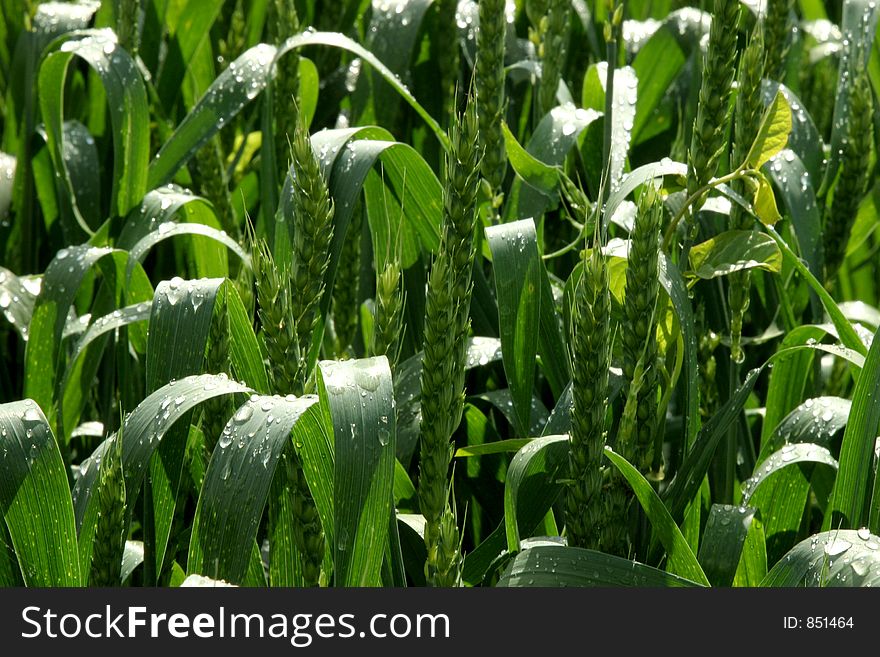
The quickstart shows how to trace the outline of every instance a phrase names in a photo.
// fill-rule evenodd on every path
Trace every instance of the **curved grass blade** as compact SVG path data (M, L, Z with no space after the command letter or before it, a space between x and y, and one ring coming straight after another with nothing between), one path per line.
M507 549L512 552L519 551L521 538L520 527L533 528L552 506L561 492L562 486L557 481L560 474L567 472L569 447L569 439L567 435L557 435L533 439L529 443L516 453L508 468L505 482L504 503L505 528L507 540Z
M542 587L576 586L581 587L623 586L642 587L692 587L700 584L637 562L595 551L571 547L547 545L534 547L517 554L506 569L498 586L513 587L533 586Z
M501 122L507 156L514 171L530 186L550 197L555 195L559 180L560 170L555 166L545 163L527 151L517 140L505 122Z
M768 558L766 540L762 522L760 518L760 514L756 514L752 519L749 526L742 552L733 582L733 587L757 587L768 573Z
M23 340L27 341L36 298L42 285L40 279L20 277L0 265L0 308L6 319L17 331Z
M278 57L282 56L287 52L307 46L322 45L337 48L348 52L360 58L371 66L410 106L423 120L438 140L443 148L448 151L450 145L449 140L444 131L439 124L416 99L405 85L394 73L391 69L369 50L343 34L332 32L309 31L289 38L278 48Z
M265 88L271 78L277 49L267 44L258 44L242 54L221 73L191 111L186 116L149 164L147 179L147 189L154 189L169 182L176 173L226 122L230 120Z
M96 229L102 218L100 207L100 177L94 174L99 170L99 158L95 141L87 127L75 120L69 120L63 122L61 144L65 171L69 177L72 189L76 190L77 196L71 200L80 212L83 219L89 226L90 230ZM41 127L39 131L48 143L48 137L45 133L45 129ZM70 235L69 226L62 226L66 233Z
M140 202L147 189L147 166L149 159L149 114L146 93L136 64L127 52L118 46L115 35L109 30L87 30L62 43L59 50L46 56L40 68L39 81L39 94L42 117L45 124L50 151L55 168L61 175L60 198L70 198L72 218L89 235L93 233L82 216L76 202L76 192L65 164L63 153L64 82L73 57L79 57L88 63L101 79L108 99L114 146L114 167L111 206L117 215L124 216Z
M761 477L761 486L749 494L748 503L761 511L766 539L766 547L771 563L782 557L785 552L793 546L800 529L809 497L813 467L784 467L763 472L771 455L776 454L775 465L786 466L789 458L793 463L798 455L791 450L798 450L802 444L814 444L819 452L825 451L826 462L837 471L837 461L832 458L833 440L846 424L851 404L849 400L833 397L823 397L806 400L785 417L763 444L757 459L756 473ZM786 365L803 356L803 352L776 364L771 381L771 390L774 384L773 377L784 375ZM812 353L806 353L812 361Z
M877 392L880 388L880 340L878 331L873 340L872 345L855 385L851 410L844 434L840 452L840 466L823 526L825 530L838 527L856 528L868 523L870 511L870 493L873 489L872 480L877 476L874 461L875 446L880 426L880 396Z
M269 394L270 390L266 368L252 324L234 283L227 280L221 286L219 292L223 297L229 341L229 355L233 375L261 394Z
M880 585L880 538L863 528L858 530L834 530L817 534L799 543L773 567L760 585L770 587L864 587Z
M0 479L0 511L4 517L25 585L41 587L58 586L79 586L83 584L77 554L77 541L73 510L64 463L48 422L35 401L26 400L0 405L0 452L2 456L2 475Z
M319 131L312 138L312 147L318 157L325 178L329 178L329 189L335 205L333 238L331 243L329 264L325 273L325 291L321 303L321 315L325 316L329 309L333 285L352 213L363 188L365 192L367 215L370 227L373 251L380 262L399 245L404 269L412 266L424 252L435 252L439 246L442 205L440 182L424 160L412 147L391 140L391 135L381 127L360 128ZM275 223L273 253L280 268L288 265L291 255L291 226L287 219L294 211L292 204L292 172L288 172ZM379 180L373 169L378 161L381 168L384 184L379 186L380 194L370 192L377 186L364 183L371 178Z
M712 504L699 548L699 561L713 587L727 587L732 585L743 554L743 549L757 510L743 506Z
M765 230L776 242L783 254L783 258L801 274L812 290L816 293L838 332L840 338L844 345L864 356L867 354L867 349L849 321L845 318L834 300L812 273L796 255L774 229L769 226L765 226Z
M181 235L197 235L206 237L226 247L238 256L246 267L251 268L251 258L238 243L222 231L212 227L198 223L184 223L166 222L159 225L156 231L150 233L135 244L131 249L131 259L129 263L129 272L134 268L136 263L142 262L151 248L164 240Z
M762 95L766 106L771 104L778 92L782 93L791 110L792 125L787 144L787 148L792 150L804 165L812 179L820 178L823 159L821 144L821 138L809 114L798 97L787 86L775 81L765 79L762 84Z
M627 480L651 523L654 534L665 548L668 562L667 571L704 585L709 585L709 581L687 542L666 507L649 482L627 461L608 447L605 447L605 455L618 469Z
M799 463L819 463L827 465L836 470L838 469L838 463L827 448L811 443L793 443L785 446L778 451L772 454L756 469L756 473L748 480L743 483L743 503L749 503L764 483L771 477L791 465Z
M38 403L51 426L57 422L56 393L61 354L61 344L67 318L80 285L86 274L99 260L111 254L124 258L121 252L110 249L83 245L64 248L58 251L44 274L41 290L34 307L33 317L30 323L28 344L25 354L25 395Z
M404 3L373 3L369 24L366 30L365 48L370 52L401 80L406 80L409 71L414 47L417 43L423 20L433 0L411 0ZM370 81L364 80L362 72L359 87L355 90L353 100L356 115L362 122L367 117L387 125L393 124L400 98L386 85L377 83L382 74L373 73ZM369 105L364 108L365 100Z
M776 273L781 272L782 258L780 250L772 238L760 232L732 230L720 234L693 247L690 252L690 262L696 276L706 280L739 271L757 268Z
M39 219L35 193L35 151L32 138L39 115L37 93L39 68L44 49L54 39L62 34L86 28L99 6L99 2L85 2L78 4L46 3L36 5L32 29L21 31L14 51L5 102L5 115L11 119L4 122L3 147L17 158L12 203L17 222L6 245L9 262L22 271L34 271L38 268L37 237L35 232Z
M291 442L291 431L295 431L294 441L312 440L294 429L310 408L317 408L318 397L310 395L299 398L255 395L237 410L222 434L209 464L196 512L190 544L187 570L191 574L201 574L235 583L243 582L247 574L250 552L268 496L271 483L282 453ZM316 493L316 502L321 503Z
M141 267L137 266L133 275L127 282L125 278L126 256L121 253L115 253L111 256L98 261L102 277L91 305L91 313L76 319L70 318L65 329L64 338L80 336L86 329L90 319L109 316L126 305L152 300L154 291ZM89 394L99 370L109 337L105 335L87 345L84 352L76 359L67 358L66 366L57 390L60 409L58 435L63 444L69 442L71 430L79 424L81 416L89 401ZM130 362L124 355L117 380L122 384L123 397L128 405L135 405L143 396L140 380L133 380L125 374ZM146 347L146 326L132 323L126 331L125 337L139 354L144 354ZM122 350L124 342L120 340L115 343ZM71 330L74 326L83 328L75 333ZM108 399L103 404L113 404Z
M761 454L766 457L765 449L775 429L783 420L805 397L805 388L816 351L801 350L788 357L777 361L770 376L765 406L765 415L762 423L761 442ZM822 340L827 333L820 328L805 326L793 329L783 339L779 348L783 349L797 345L802 345Z
M775 428L762 446L757 462L761 463L771 454L778 451L786 444L799 443L813 443L831 450L833 439L847 423L852 403L850 400L838 397L827 396L807 399L790 412ZM782 366L781 362L774 365L774 370Z
M605 208L603 224L606 229L619 207L628 196L639 187L650 180L668 175L683 176L687 175L687 165L665 158L663 160L644 165L635 169L623 177L618 188L609 195Z
M577 145L580 134L601 115L594 110L577 108L572 104L565 104L554 108L540 120L526 146L526 151L533 157L546 165L554 167L562 165L569 151ZM524 219L530 217L538 217L551 206L551 198L531 186L520 188L516 213L516 219Z
M814 344L789 347L779 350L760 366L749 371L742 384L718 412L702 427L692 450L687 456L664 494L667 505L673 518L678 518L697 491L707 471L716 447L729 426L735 420L755 386L758 378L763 371L776 362L804 350L815 350L833 354L846 359L858 367L862 365L859 354L842 350L832 345Z
M153 456L168 432L181 418L189 416L191 410L206 400L234 393L251 393L251 389L222 375L196 375L172 382L160 388L147 397L126 419L123 426L123 469L126 485L126 499L137 499L145 475ZM99 457L107 445L105 440L91 456L80 464L80 475L73 489L73 502L79 539L79 552L80 562L85 572L91 560L92 545L97 517L96 491L100 467Z
M121 585L125 583L137 567L143 563L144 555L144 547L141 541L126 540L125 544L120 579Z
M486 228L486 235L493 258L493 264L502 348L502 357L516 419L515 426L520 436L525 436L529 432L536 355L538 347L541 294L537 293L540 285L540 263L535 226L533 220L527 219Z
M343 361L324 361L320 363L321 393L325 393L334 429L335 459L334 482L334 576L336 586L381 586L381 570L388 538L389 520L392 516L395 454L395 414L390 366L385 355L377 358Z
M165 233L179 225L192 226L201 226L219 231L220 223L210 202L175 185L170 185L148 192L138 208L130 212L116 242L117 247L131 251L141 243L153 245L143 241L151 237L160 240L174 235ZM248 265L249 259L239 247L221 232L211 234L199 233L200 228L192 228L198 236L204 234L209 238L220 237L225 248L212 240L196 237L192 239L193 248L187 255L193 261L198 277L222 277L228 275L227 248L232 250ZM176 217L181 223L175 222Z
M278 48L265 44L258 44L243 54L219 76L161 149L149 166L148 187L155 188L168 182L182 165L228 121L265 89L273 74L276 60L293 50L312 45L322 45L339 48L353 53L371 65L424 120L445 149L449 147L448 139L439 125L386 66L364 47L342 34L325 32L306 32L289 38Z
M150 392L176 379L203 372L204 358L216 297L224 279L206 279L191 281L175 278L170 281L164 281L157 286L153 301L146 358L146 389ZM146 552L145 573L148 579L158 576L161 572L175 511L189 429L188 416L184 422L171 428L150 463L150 495L146 496L145 503L153 506L150 511L153 522L145 524L145 548Z
M336 152L330 177L330 191L337 205L337 222L345 217L345 225L339 224L339 228L347 228L347 223L367 176L377 162L381 165L385 186L400 207L400 213L368 213L374 252L385 258L399 239L402 268L411 267L422 252L435 253L439 247L442 206L440 182L423 158L409 146L393 141L390 134L376 127L358 131L343 142L344 133L331 143L332 131L316 135L314 142L319 154L328 144ZM330 263L334 270L339 260L338 256ZM398 225L397 217L403 218L402 226Z
M792 150L786 149L768 163L763 169L773 181L780 192L785 205L791 218L798 245L798 250L810 270L816 272L823 272L824 255L820 209L816 201L811 174L807 171L802 160Z
M93 321L79 339L69 360L60 388L62 399L70 380L71 375L78 360L92 343L101 337L114 330L140 322L149 320L151 312L151 304L142 302L114 311L110 314L100 317Z

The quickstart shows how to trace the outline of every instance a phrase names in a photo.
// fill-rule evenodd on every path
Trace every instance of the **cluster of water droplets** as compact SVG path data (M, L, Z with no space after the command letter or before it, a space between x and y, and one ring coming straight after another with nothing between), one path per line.
M664 22L651 18L642 21L636 20L624 20L622 26L622 39L627 51L628 58L634 56L660 28Z
M7 269L0 267L0 310L8 321L20 334L26 342L28 338L28 327L36 298L40 293L42 285L42 277L36 276L18 277Z
M673 27L678 36L686 39L705 43L711 24L712 17L711 14L692 7L686 7L670 13L665 22Z
M484 366L490 363L500 361L502 357L501 341L496 338L476 336L469 340L466 356L465 368L470 369L479 366Z
M209 88L185 121L191 121L204 111L215 115L218 128L222 127L228 118L236 114L262 91L270 78L277 51L274 46L261 43L251 48L230 64L217 78Z
M9 227L9 213L12 197L11 191L14 182L16 167L16 158L13 156L0 151L0 227Z
M873 586L880 576L880 538L872 534L869 529L863 527L857 530L833 531L815 535L800 544L784 558L784 562L789 563L795 558L808 558L812 566L806 574L806 585L811 586Z
M65 31L86 28L92 17L100 6L100 2L96 0L81 0L76 3L57 2L53 1L38 4L33 20L35 32L52 35Z

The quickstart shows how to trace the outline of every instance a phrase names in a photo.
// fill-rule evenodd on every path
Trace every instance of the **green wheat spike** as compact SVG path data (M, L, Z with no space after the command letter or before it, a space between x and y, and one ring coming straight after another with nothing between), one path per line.
M868 188L871 157L874 142L873 119L874 112L872 91L866 67L856 65L850 97L850 107L846 137L844 142L840 168L830 208L826 211L823 235L825 246L825 283L830 287L845 256L850 234L860 203Z
M452 455L451 437L460 420L464 399L464 370L471 290L471 276L475 254L476 204L481 156L478 141L478 123L475 104L470 97L465 112L453 122L451 133L451 150L447 157L446 178L443 194L443 219L439 252L429 274L427 293L421 384L421 436L418 492L421 511L426 519L425 538L429 556L429 581L441 565L430 560L438 555L442 516L446 501L448 470Z
M482 174L490 186L494 195L499 193L505 176L507 163L503 133L501 125L504 117L505 101L505 71L504 64L506 23L505 0L479 0L479 30L477 36L477 59L475 65L475 73L480 142L485 154L482 163Z
M762 102L761 85L765 69L765 54L763 34L763 27L759 21L752 34L750 41L741 58L739 66L738 86L734 120L734 142L732 152L732 161L738 163L744 161L752 144L757 136L764 107ZM731 357L735 363L742 363L744 358L741 341L743 318L748 307L751 276L748 270L731 273L729 280L728 302L730 311ZM751 215L737 203L731 204L730 225L731 230L748 230L754 228L754 221ZM747 196L746 181L739 179L732 182L733 190L742 196Z
M739 0L714 0L712 21L707 50L703 58L702 77L697 110L688 157L687 187L688 197L692 197L715 175L721 155L727 147L725 136L728 120L729 101L735 70L737 27L740 11ZM690 210L688 232L682 261L686 262L690 245L697 236L698 228L696 217L701 200L697 200Z
M100 458L102 462L92 465L100 468L96 493L98 502L98 518L94 539L89 582L89 586L102 587L119 586L121 569L126 537L125 532L126 494L122 466L122 428L115 437L109 440Z

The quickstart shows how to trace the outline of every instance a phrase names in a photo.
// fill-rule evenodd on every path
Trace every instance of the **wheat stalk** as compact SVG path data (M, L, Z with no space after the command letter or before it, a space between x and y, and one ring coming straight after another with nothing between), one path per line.
M833 56L826 56L811 65L804 63L799 72L800 98L808 110L820 136L827 140L830 134L833 117L833 103L828 102L828 98L833 98L836 93L837 81L837 69Z
M259 313L269 359L272 385L279 392L301 394L303 389L302 359L297 338L292 282L289 274L279 271L265 241L255 241L253 252ZM298 460L292 455L287 473L287 479L293 492L294 532L294 541L302 560L304 580L307 586L316 586L320 580L320 574L325 550L324 537L315 503Z
M625 379L631 384L627 400L635 419L634 438L630 444L618 437L617 448L630 462L646 474L651 470L658 400L657 395L658 378L653 365L658 356L656 337L658 319L655 311L659 295L658 258L660 247L659 238L663 212L662 198L652 185L647 185L640 199L631 238L626 275L625 318L621 333L623 352L623 370Z
M788 55L791 47L791 39L792 25L789 18L794 8L794 0L767 0L766 16L764 20L766 49L766 77L776 80L782 81L785 75Z
M256 285L257 312L263 332L268 356L270 383L275 390L292 391L299 387L301 358L295 328L295 319L290 308L290 285L289 274L278 269L265 240L258 240L252 243L253 260Z
M463 406L466 339L469 328L469 307L471 291L471 276L475 254L476 198L479 183L480 151L478 144L478 123L475 104L469 99L464 114L453 121L443 196L443 220L439 252L429 275L427 292L421 384L421 436L418 492L421 511L426 519L425 539L428 550L429 581L442 565L437 561L441 524L447 497L447 476L452 454L451 437L460 420Z
M847 132L844 142L839 172L830 209L826 210L823 235L825 246L825 285L830 286L844 258L850 234L860 203L866 192L869 181L871 152L874 141L873 122L873 98L867 68L863 65L854 66Z
M287 53L276 62L277 71L274 81L273 110L275 122L275 153L277 166L281 167L282 175L286 174L289 161L289 136L298 124L297 96L299 84L299 55L293 51ZM276 38L280 42L300 31L300 25L294 0L272 0L271 5L274 6Z
M300 390L294 393L300 395L309 374L306 369L314 331L319 318L320 301L324 291L324 275L329 264L330 246L332 240L334 207L327 186L312 148L306 126L298 121L291 147L292 167L293 215L288 223L292 228L292 256L290 278L292 289L290 307L295 323L300 359Z
M400 344L403 327L403 317L404 295L399 261L395 259L388 262L377 276L376 283L376 299L374 315L374 327L372 339L371 352L374 356L386 355L393 370L399 360Z
M707 50L703 58L702 77L696 117L694 122L690 147L688 153L687 191L690 199L715 176L721 154L726 147L725 132L727 124L729 100L734 76L734 64L736 53L737 22L739 17L740 7L738 0L714 0L712 20ZM701 204L701 198L692 205L688 217L688 231L681 261L686 263L690 246L698 234L697 210Z
M477 34L477 55L475 70L480 143L484 151L482 166L482 174L491 187L493 194L497 196L503 183L506 171L507 161L503 134L501 125L504 115L505 102L504 97L505 75L504 62L506 21L505 0L479 0L479 30Z
M437 0L434 4L436 8L436 26L435 37L437 42L433 46L440 74L440 89L444 117L452 117L455 111L455 89L459 80L460 60L459 43L456 20L457 0Z
M594 549L599 548L600 534L606 519L605 505L602 499L603 476L601 467L606 439L605 421L608 405L608 370L610 363L610 294L607 277L607 262L598 243L583 264L583 274L576 287L571 325L570 350L572 375L571 442L569 457L569 484L565 501L565 524L569 545Z
M547 113L557 104L556 97L557 90L565 63L567 50L569 19L571 8L571 0L548 0L546 16L541 20L540 29L541 34L539 56L541 64L541 79L539 87L539 105L542 115Z
M97 489L98 516L93 544L91 567L89 577L89 585L97 587L119 586L122 561L126 536L125 528L126 494L122 466L122 428L114 437L109 439L95 467L100 466Z
M750 41L741 57L739 65L738 86L734 120L734 140L731 159L738 163L745 160L759 130L763 109L761 86L765 68L765 51L762 25L759 21L752 34ZM748 269L730 274L729 280L728 301L730 312L730 349L732 361L740 364L744 359L741 341L743 318L748 307L751 276ZM747 230L754 227L754 221L751 215L737 203L731 205L730 228L734 230ZM733 190L742 196L747 196L746 180L739 179L732 182Z

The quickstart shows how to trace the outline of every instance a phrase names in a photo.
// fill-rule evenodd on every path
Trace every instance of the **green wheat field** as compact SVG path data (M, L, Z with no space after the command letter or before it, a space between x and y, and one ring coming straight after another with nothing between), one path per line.
M255 587L870 586L880 583L880 184L876 175L879 130L880 48L877 0L421 0L2 0L0 15L0 585L28 587L234 585Z

